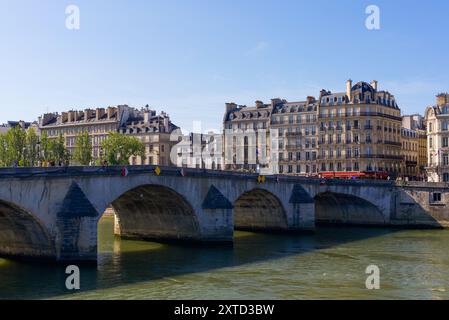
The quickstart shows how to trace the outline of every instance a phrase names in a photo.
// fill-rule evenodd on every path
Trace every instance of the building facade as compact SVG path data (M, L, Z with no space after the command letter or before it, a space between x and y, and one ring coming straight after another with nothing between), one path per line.
M270 126L271 138L271 142L277 142L272 150L277 152L273 152L272 157L272 161L274 165L274 173L297 175L309 175L316 174L318 170L317 162L318 154L317 110L318 106L316 99L310 95L305 101L295 102L288 102L285 100L279 100L273 105Z
M409 179L416 180L425 180L426 176L427 156L427 137L424 117L418 114L412 115L404 115L402 118L402 124L401 137L403 161L401 175Z
M419 174L418 158L419 156L419 140L418 133L414 130L406 128L401 128L401 138L402 150L403 162L402 160L400 175L404 178L408 180L414 180L418 178Z
M261 101L256 101L255 106L249 107L232 103L226 103L225 113L223 123L223 152L224 156L223 163L225 170L231 170L253 172L260 171L260 169L272 171L271 166L270 132L271 116L273 107L279 100L274 98L270 104L266 104Z
M346 92L334 93L324 90L320 94L318 119L319 125L319 162L320 172L380 172L385 171L394 176L399 173L401 165L401 125L402 121L399 108L393 95L386 91L378 91L378 81L373 81L369 84L365 82L359 82L353 85L351 79L346 82Z
M179 167L215 170L222 170L223 166L223 159L222 134L211 132L206 133L208 134L200 133L190 133L186 135L182 135L178 136L178 142L172 149L171 160L176 160L173 164Z
M427 172L428 181L433 182L449 182L449 99L449 93L444 93L437 95L436 104L427 108L425 114L425 118L427 130L427 157L428 161Z
M76 144L76 139L79 133L87 131L91 140L92 146L92 150L93 162L97 162L102 156L101 144L111 132L118 132L131 135L136 137L146 144L146 155L145 159L135 158L130 159L130 164L153 164L170 165L169 157L171 144L170 141L170 132L178 127L172 124L168 116L164 112L157 116L155 111L151 110L147 107L140 110L124 105L118 106L111 106L107 108L87 109L83 111L77 111L73 110L60 113L48 113L38 118L39 130L46 133L49 139L55 139L62 135L65 139L65 144L69 153L73 154Z
M8 121L7 123L3 124L0 125L0 134L8 132L10 129L15 127L18 126L23 130L28 130L29 128L33 128L35 131L37 135L38 133L38 125L36 121L34 122L26 122L22 120L18 121Z
M351 79L346 82L346 91L335 93L322 89L318 100L310 96L303 102L290 102L279 99L272 99L269 105L257 100L254 107L238 106L233 103L227 105L224 119L225 137L224 153L227 163L224 167L229 170L244 170L255 171L265 167L267 172L300 175L332 174L336 176L342 173L367 172L386 172L393 177L400 173L402 161L401 146L401 130L402 120L399 108L393 95L386 91L378 90L377 80L370 83L360 82L353 85ZM259 158L262 151L266 156L266 161L261 163ZM229 132L241 134L240 138L229 134ZM256 132L255 139L250 138Z
M140 156L130 158L130 164L135 165L141 165L145 164L150 165L155 165L168 166L172 165L170 158L170 153L171 149L178 141L171 141L171 135L174 130L178 129L178 127L172 123L169 116L164 111L156 115L156 111L145 108L134 114L133 118L128 120L125 126L120 127L117 132L135 137L145 144L145 158L142 159Z

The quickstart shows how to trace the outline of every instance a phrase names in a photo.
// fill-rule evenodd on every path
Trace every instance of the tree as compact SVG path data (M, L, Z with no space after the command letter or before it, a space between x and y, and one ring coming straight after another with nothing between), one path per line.
M3 167L8 166L8 158L7 143L6 134L0 134L0 166Z
M36 165L39 158L39 150L38 148L39 140L34 128L29 128L26 132L26 144L24 157L24 161L23 165L26 166L32 167Z
M40 141L40 158L42 162L48 162L52 159L49 158L51 157L50 152L50 142L48 138L48 135L46 131L42 131Z
M79 133L76 138L74 154L73 155L73 159L78 162L82 165L88 165L91 163L92 159L92 145L87 131L82 131L84 132Z
M6 142L6 166L23 166L25 161L26 137L26 132L19 126L15 126L8 131L5 136Z
M63 135L61 134L60 133L57 139L52 139L49 143L49 147L51 156L51 160L55 162L56 165L61 165L69 161L70 156L65 146L65 139Z
M102 160L107 162L111 165L124 165L129 164L129 158L132 156L139 156L143 158L145 157L145 145L141 141L134 137L132 137L115 132L113 132L102 142L101 146L103 150L103 155Z

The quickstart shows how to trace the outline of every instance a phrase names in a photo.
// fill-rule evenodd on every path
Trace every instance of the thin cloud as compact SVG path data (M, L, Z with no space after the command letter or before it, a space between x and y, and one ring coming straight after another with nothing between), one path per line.
M253 47L247 51L245 53L246 56L253 56L265 51L269 48L269 44L268 43L264 41L260 41Z

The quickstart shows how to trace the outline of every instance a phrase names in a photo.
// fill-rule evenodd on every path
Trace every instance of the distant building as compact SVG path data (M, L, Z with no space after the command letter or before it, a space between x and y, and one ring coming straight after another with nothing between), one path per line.
M140 140L145 144L145 159L138 157L131 157L130 164L135 165L139 165L143 164L168 166L171 165L170 158L170 154L171 148L178 142L170 140L171 133L179 128L171 122L169 117L164 111L156 115L156 111L146 108L135 114L133 118L128 120L125 126L120 127L118 131L123 134L134 136Z
M425 118L427 129L428 164L427 171L428 181L435 182L449 182L449 93L442 93L437 95L436 100L436 105L427 108L425 114Z
M26 130L29 128L33 128L37 131L35 132L38 133L38 126L37 122L26 122L22 120L18 121L9 121L5 124L0 125L0 135L1 133L5 133L8 131L12 128L18 126L24 130Z
M261 101L256 101L255 106L249 107L232 103L226 103L225 112L223 122L224 134L223 138L224 166L225 170L230 170L256 172L259 168L267 169L272 165L271 161L270 148L271 143L270 139L269 130L273 106L279 102L279 99L272 99L271 104L266 104Z
M171 123L169 117L164 113L157 115L155 111L145 108L140 110L124 105L119 105L106 108L86 109L82 111L71 110L66 112L45 114L38 120L40 132L46 132L50 139L54 139L61 135L65 138L66 147L71 155L75 148L77 135L82 132L87 131L91 139L93 149L92 153L94 161L100 159L104 153L101 148L101 144L111 132L118 132L135 136L145 143L146 147L146 159L134 158L130 159L131 164L154 164L169 165L169 160L170 146L169 138L171 131L178 127Z
M296 175L308 175L317 173L318 169L317 161L318 159L318 141L317 118L318 103L314 97L310 96L305 101L295 102L288 102L284 100L272 100L274 103L271 119L270 130L276 129L277 135L271 135L271 143L277 138L277 154L272 152L272 161L277 164L277 168L273 168L275 173Z
M387 91L378 90L378 81L373 81L369 84L365 82L359 82L354 85L349 79L346 83L346 92L336 93L322 90L320 95L318 120L319 124L319 154L320 172L380 172L385 171L394 176L400 172L402 159L401 152L401 112L393 95Z
M189 168L198 168L216 170L222 170L223 166L222 151L222 135L210 132L206 134L196 133L188 133L190 134L180 136L178 141L172 150L172 157L176 158L175 166Z
M394 176L400 173L402 164L401 145L401 112L393 95L387 91L378 90L378 81L373 81L369 84L365 82L359 82L354 85L349 79L346 84L346 91L334 93L323 89L318 100L311 96L307 97L306 101L294 102L278 99L272 99L269 105L257 100L254 107L239 106L234 103L227 103L224 119L225 138L224 151L227 170L243 170L255 171L259 169L267 172L297 175L332 175L349 177L367 172L374 173L382 171ZM262 153L266 157L259 157Z
M424 117L418 114L412 115L404 115L402 118L402 126L401 137L403 162L401 174L412 179L418 179L420 180L424 179L426 173L425 169L427 165L427 137Z

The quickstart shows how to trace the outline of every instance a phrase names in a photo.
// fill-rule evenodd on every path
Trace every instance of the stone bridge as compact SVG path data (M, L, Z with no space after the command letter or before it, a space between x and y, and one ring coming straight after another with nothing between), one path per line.
M446 206L449 199L449 190L446 185L422 184L400 186L388 181L346 180L328 180L282 176L261 177L257 175L184 168L144 166L128 166L125 174L123 167L12 168L0 169L0 255L27 258L49 259L57 261L97 261L97 223L107 208L113 206L115 213L116 233L122 237L146 240L218 243L232 243L234 228L264 232L291 232L314 231L316 223L326 223L386 226L391 225L435 227L446 227L449 216Z

